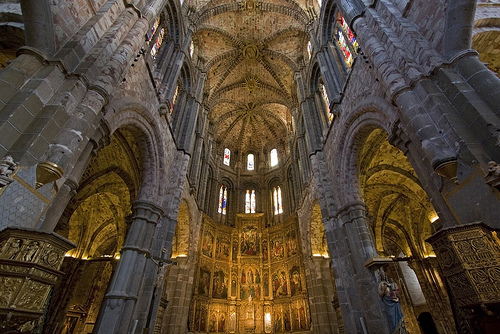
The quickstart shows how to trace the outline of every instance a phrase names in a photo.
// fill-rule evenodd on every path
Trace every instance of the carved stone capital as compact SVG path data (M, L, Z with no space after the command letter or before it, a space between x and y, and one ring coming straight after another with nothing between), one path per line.
M164 214L163 210L159 206L154 203L142 200L138 200L133 203L132 208L132 213L129 218L131 222L134 220L139 219L144 220L150 223L156 224L159 220Z
M52 287L63 273L59 270L65 254L68 250L75 247L73 243L53 233L17 228L7 228L0 232L0 332L14 331L21 332L29 332L38 325L39 318L43 315L47 300Z

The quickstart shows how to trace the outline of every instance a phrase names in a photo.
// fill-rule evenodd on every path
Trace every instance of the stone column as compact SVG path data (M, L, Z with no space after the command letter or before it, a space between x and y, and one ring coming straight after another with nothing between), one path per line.
M129 231L121 252L121 257L105 298L104 305L99 319L95 327L97 333L128 333L135 328L140 330L145 325L147 310L143 312L142 308L150 304L151 295L153 286L145 287L144 281L156 275L157 270L155 264L146 257L151 257L151 249L156 226L164 212L156 204L145 201L136 201L133 205Z
M305 269L309 302L311 313L312 333L338 333L339 328L335 311L331 302L334 297L334 290L331 281L329 266L329 259L324 258L321 256L316 256L309 259L305 259Z
M76 245L54 233L44 232L33 230L9 227L0 232L0 332L5 333L11 332L30 333L41 325L42 319L52 287L63 273L59 271L65 253Z
M438 263L436 257L429 257L422 259L413 259L408 262L409 267L415 272L425 298L429 309L439 333L452 333L455 329L453 314L448 295L446 292L446 287L443 283L439 269Z
M477 332L494 333L500 325L500 321L496 315L500 310L500 246L497 239L493 234L493 229L481 222L474 223L443 229L426 239L434 248L440 266L448 284L453 302L459 312L459 316L468 318L469 325Z
M369 329L370 333L389 333L388 325L383 307L377 292L378 283L374 274L365 265L366 261L376 256L376 249L368 225L366 206L361 202L352 202L340 209L335 220L331 224L334 228L330 231L326 231L335 278L338 300L341 310L346 333L363 333Z

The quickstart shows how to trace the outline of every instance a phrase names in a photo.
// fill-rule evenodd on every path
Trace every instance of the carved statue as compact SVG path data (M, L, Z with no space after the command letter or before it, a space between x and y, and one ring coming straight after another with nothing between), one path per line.
M14 172L18 164L14 162L12 156L8 155L1 160L0 161L0 176L4 176L7 177Z
M492 176L499 177L500 175L500 165L494 161L489 161L488 164L488 175L486 176Z
M8 249L7 249L5 258L10 259L15 259L17 255L20 251L21 250L22 240L20 239L14 239L10 244Z
M378 287L378 293L382 300L386 308L389 318L390 324L390 333L396 333L400 334L407 333L404 321L404 317L399 300L398 292L398 288L397 284L390 279L388 280L385 273L383 271L381 275L381 280Z
M26 251L23 257L23 260L27 262L31 262L33 259L39 248L39 242L35 241L33 241L27 246Z

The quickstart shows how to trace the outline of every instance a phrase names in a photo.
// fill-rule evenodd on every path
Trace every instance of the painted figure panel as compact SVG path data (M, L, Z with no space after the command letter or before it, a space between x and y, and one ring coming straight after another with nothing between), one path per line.
M212 296L213 298L222 299L226 299L227 297L227 278L225 274L222 270L221 270L214 273L213 284Z
M205 231L204 233L202 247L202 254L209 257L212 257L212 253L214 238L211 232L209 231Z
M290 281L291 295L294 296L302 292L302 288L300 270L298 267L299 266L295 266L291 269L290 274Z
M291 230L286 236L286 252L288 257L290 257L296 255L298 252L297 240L296 236L296 232L295 230Z
M272 240L271 259L274 261L282 259L284 256L284 248L283 241L282 237L276 237Z
M258 254L260 250L259 243L258 231L256 227L252 226L248 226L243 228L242 232L241 247L241 255L247 255L252 256Z
M199 295L208 296L209 295L210 271L205 268L200 268L200 271L198 285L198 293Z
M280 272L273 275L273 294L274 298L284 297L288 295L288 287L285 270Z
M228 239L226 238L221 237L220 239L218 236L216 244L216 258L220 260L225 260L225 261L229 260L230 250L230 244Z

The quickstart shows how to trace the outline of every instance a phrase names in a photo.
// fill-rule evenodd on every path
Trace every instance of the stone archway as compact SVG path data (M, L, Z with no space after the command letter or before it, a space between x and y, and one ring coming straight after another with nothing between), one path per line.
M378 254L393 259L392 263L384 267L385 272L399 285L400 297L407 329L411 332L419 332L417 315L423 312L430 312L441 328L447 328L451 331L453 320L448 298L441 287L439 271L433 249L425 240L433 234L432 223L437 215L412 166L404 154L389 143L385 131L374 128L364 139L362 147L359 153L360 183L363 200L367 207L370 229L373 235Z
M134 198L137 187L134 167L136 163L130 160L129 155L131 143L127 142L124 132L113 135L110 145L101 150L90 162L81 180L77 193L69 203L54 231L75 243L76 247L67 253L60 270L66 273L53 292L48 314L49 318L43 331L47 333L87 333L92 331L97 319L100 309L117 261L120 257L120 250L124 242L127 231L125 220L131 209L131 202Z

